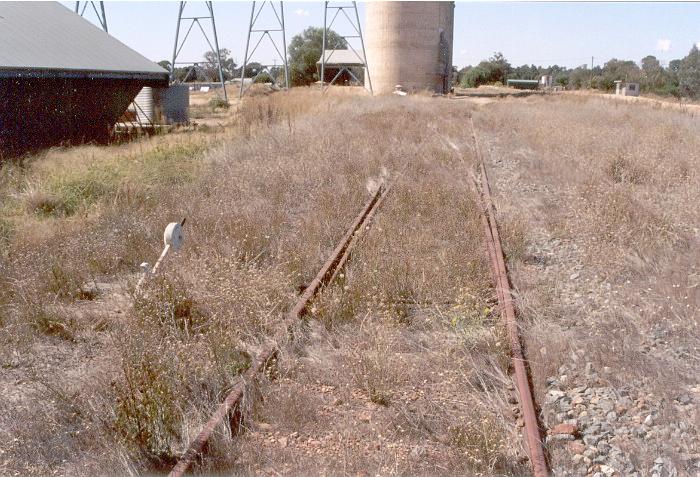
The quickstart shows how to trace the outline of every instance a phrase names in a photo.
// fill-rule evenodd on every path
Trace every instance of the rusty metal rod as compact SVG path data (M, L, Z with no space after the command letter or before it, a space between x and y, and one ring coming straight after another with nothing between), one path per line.
M390 189L382 184L367 202L360 213L354 220L348 230L310 284L306 288L282 322L284 326L275 334L271 344L267 345L256 357L250 367L236 383L227 396L204 426L202 430L190 444L185 452L171 471L168 477L182 477L197 458L203 453L209 439L215 430L226 418L231 416L243 398L247 384L254 381L258 375L277 354L277 343L283 342L287 334L288 327L296 323L305 313L310 302L324 285L331 282L336 275L337 270L343 266L347 260L350 250L356 242L356 238L371 219Z
M381 185L378 189L367 202L362 210L355 219L349 229L333 251L330 257L324 264L310 284L307 287L297 301L294 307L290 310L285 321L292 323L305 314L309 303L320 289L324 285L329 282L331 277L335 277L334 272L344 264L347 259L346 252L348 250L353 238L362 227L370 213L375 210L378 203L388 190L388 189Z
M490 233L487 233L487 247L490 241L494 250L490 255L492 266L496 266L494 273L497 279L496 283L499 301L502 299L501 305L502 316L504 316L509 337L511 356L525 429L525 436L534 477L546 477L548 473L532 391L528 378L525 358L520 338L513 299L496 219L496 212L491 193L489 182L472 119L471 125L477 160L479 164L481 184L481 198L483 202L485 215L487 219Z
M227 416L230 416L232 410L239 404L243 397L246 384L254 380L257 374L262 371L273 356L275 352L275 348L271 347L266 347L256 358L240 380L235 384L223 402L219 405L217 409L194 440L190 444L169 474L170 477L179 477L183 476L190 466L204 450L209 439L218 425L222 423Z
M359 233L354 233L348 245L340 258L336 267L329 279L329 283L333 283L349 258L350 254L361 234ZM377 193L381 193L373 207L368 212L365 217L363 227L369 227L373 219L375 213L379 208L383 202L392 186L390 185L386 186L382 183Z
M485 247L491 265L490 269L492 280L496 288L498 307L501 308L504 302L503 293L497 271L498 266L491 227L487 215L487 209L478 187L477 179L472 175L471 189L478 204L480 212L480 217L485 236Z

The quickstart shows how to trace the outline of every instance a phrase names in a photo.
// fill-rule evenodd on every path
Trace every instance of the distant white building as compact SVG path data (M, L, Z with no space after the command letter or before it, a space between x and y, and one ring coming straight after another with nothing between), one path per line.
M540 81L539 83L541 88L551 88L553 85L553 76L551 75L543 75L540 77Z
M639 96L640 91L640 87L639 83L629 82L624 82L621 80L616 80L615 83L616 87L615 94L625 96Z

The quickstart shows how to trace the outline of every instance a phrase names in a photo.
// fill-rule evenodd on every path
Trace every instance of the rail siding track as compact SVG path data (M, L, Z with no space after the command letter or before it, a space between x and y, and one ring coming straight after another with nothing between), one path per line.
M367 202L361 211L355 218L347 231L312 281L304 290L290 311L285 315L279 330L253 361L248 369L239 379L197 436L192 442L171 471L169 477L182 477L194 462L205 453L207 443L218 426L228 419L232 435L236 433L241 418L240 405L248 385L256 380L258 374L264 371L275 359L278 353L278 343L282 343L287 339L290 330L306 313L310 303L324 285L332 282L349 258L352 249L357 243L361 234L370 224L377 210L390 190L390 185L382 184Z
M505 322L508 333L511 357L525 430L525 438L534 477L545 477L549 475L531 387L528 378L527 364L520 337L513 298L496 219L496 210L492 199L489 181L472 119L470 119L472 134L479 170L480 179L477 183L476 177L472 177L474 182L474 191L482 211L481 217L486 239L486 246L491 266L492 275L496 288L501 315Z

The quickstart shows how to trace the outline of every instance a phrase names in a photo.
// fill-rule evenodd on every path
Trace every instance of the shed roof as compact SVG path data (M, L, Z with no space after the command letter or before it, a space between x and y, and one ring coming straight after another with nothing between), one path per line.
M356 52L351 49L337 49L333 50L325 50L325 65L355 65L360 66L364 65L364 59L361 52ZM316 64L321 64L321 59L319 59Z
M167 82L169 72L125 45L80 16L57 2L0 2L0 77L73 77L128 78Z

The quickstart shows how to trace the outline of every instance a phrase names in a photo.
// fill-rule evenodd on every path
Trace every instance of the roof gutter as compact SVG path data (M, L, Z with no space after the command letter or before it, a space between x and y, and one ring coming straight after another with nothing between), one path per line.
M143 81L151 86L167 86L169 82L169 74L166 70L161 73L157 72L147 72L91 70L66 70L35 68L14 68L0 67L0 79L79 79L133 80Z

